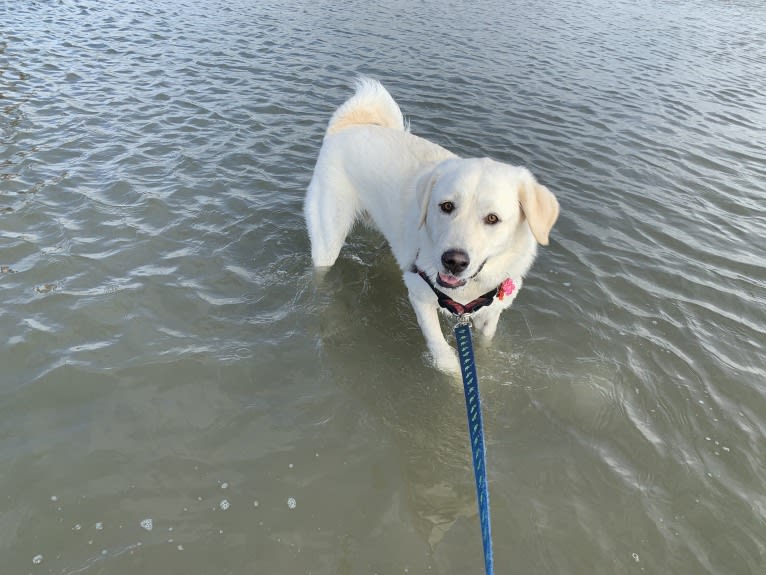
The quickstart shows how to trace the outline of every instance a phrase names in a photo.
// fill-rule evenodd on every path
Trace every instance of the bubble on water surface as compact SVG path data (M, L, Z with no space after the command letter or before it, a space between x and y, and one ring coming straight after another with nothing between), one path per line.
M98 530L103 530L103 526L104 527L102 522L97 522L95 525L95 529Z
M229 486L228 482L223 482L221 485L221 489L227 489Z
M219 504L220 509L225 511L225 510L229 509L230 505L230 503L227 499L223 499Z
M297 504L295 499L293 497L289 497L287 501L287 504L290 509L295 509Z
M146 518L140 522L140 526L144 529L150 532L153 528L153 520L150 518Z

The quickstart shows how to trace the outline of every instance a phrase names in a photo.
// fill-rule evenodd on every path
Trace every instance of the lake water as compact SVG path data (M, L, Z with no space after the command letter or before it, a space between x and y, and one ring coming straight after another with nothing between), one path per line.
M561 216L513 308L503 315L494 345L476 350L485 414L497 573L527 574L766 574L766 190L766 5L758 0L522 0L510 2L351 2L2 0L0 15L0 571L10 574L464 574L482 571L481 546L461 389L431 367L397 267L378 234L358 229L321 285L314 281L300 207L326 123L360 72L380 79L399 101L415 132L466 156L486 156L529 167L561 200Z

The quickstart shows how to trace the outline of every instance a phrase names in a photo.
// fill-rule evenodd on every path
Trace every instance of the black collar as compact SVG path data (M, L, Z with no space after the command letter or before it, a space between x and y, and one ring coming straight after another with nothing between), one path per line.
M508 280L493 290L489 291L468 303L463 305L457 302L436 287L425 272L413 265L411 271L418 274L429 286L436 295L440 306L455 315L460 316L466 314L470 314L493 303L496 296L501 293L504 295L510 295L505 292L505 287Z

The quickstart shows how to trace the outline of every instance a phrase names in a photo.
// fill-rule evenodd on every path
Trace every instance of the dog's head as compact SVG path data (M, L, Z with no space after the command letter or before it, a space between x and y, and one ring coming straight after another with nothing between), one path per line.
M420 205L420 227L425 228L430 244L430 262L421 262L435 273L434 281L442 287L454 289L463 286L472 279L480 279L485 266L510 265L508 259L528 254L529 264L534 256L534 241L542 245L548 245L548 235L558 216L559 206L555 196L544 186L538 183L526 168L512 166L487 159L450 159L440 163L417 184L417 192Z

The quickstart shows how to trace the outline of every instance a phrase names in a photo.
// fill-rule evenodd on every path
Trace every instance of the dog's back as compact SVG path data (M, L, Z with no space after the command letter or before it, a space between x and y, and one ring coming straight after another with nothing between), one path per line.
M372 125L401 130L407 130L400 108L389 93L378 81L364 77L359 77L355 85L355 94L339 107L332 116L327 128L326 135L331 135L351 126L366 125Z
M355 94L337 109L330 119L304 204L304 213L311 242L312 258L315 267L328 267L334 264L346 237L357 218L364 212L387 239L398 262L404 269L410 266L417 250L410 237L418 227L419 209L415 199L415 175L424 167L455 155L435 144L411 134L397 103L378 81L362 77L357 80Z

